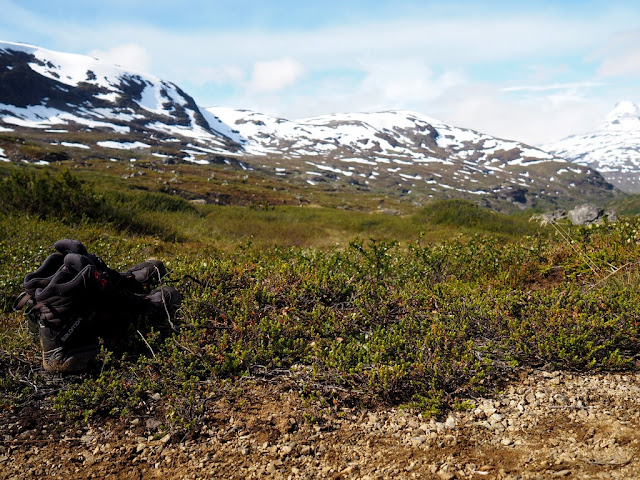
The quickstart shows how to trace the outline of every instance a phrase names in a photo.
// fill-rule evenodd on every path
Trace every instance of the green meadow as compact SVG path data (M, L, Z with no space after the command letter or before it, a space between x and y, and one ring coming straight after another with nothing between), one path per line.
M157 392L166 400L164 422L167 428L197 429L202 397L238 385L247 378L274 378L286 374L314 408L337 408L343 404L404 406L434 416L455 408L470 408L476 396L495 393L523 367L578 371L629 371L637 368L640 297L639 281L640 225L633 198L625 198L618 223L578 228L562 223L543 227L530 220L531 212L500 214L465 201L441 200L420 206L374 193L278 190L267 179L244 178L215 170L215 178L182 175L182 190L218 189L226 195L226 204L199 204L162 192L164 185L146 175L132 188L116 169L60 171L31 167L1 166L0 171L0 381L2 409L15 409L46 400L67 416L81 422L99 418L123 418L143 412L146 398ZM41 371L39 348L26 327L22 314L11 309L25 274L35 269L53 251L52 244L60 238L77 238L114 268L122 270L151 256L163 260L171 272L167 281L183 293L183 304L173 324L151 325L142 317L118 350L101 349L97 367L83 375L56 377Z

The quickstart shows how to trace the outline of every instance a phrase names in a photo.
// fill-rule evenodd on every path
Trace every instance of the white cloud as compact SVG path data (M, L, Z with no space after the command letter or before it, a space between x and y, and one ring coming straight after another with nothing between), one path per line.
M587 88L600 87L605 84L601 82L585 81L587 82L561 83L546 85L540 85L518 86L504 88L500 91L507 92L538 92L558 90L577 89L583 89Z
M633 46L614 57L605 59L602 63L598 71L599 74L606 77L617 76L636 75L640 75L640 44Z
M254 64L250 84L250 88L260 91L279 91L286 87L293 85L304 74L305 70L302 64L291 58L284 58L279 60L269 61L259 61Z
M392 59L384 58L359 62L359 66L365 73L365 77L358 87L359 91L380 103L386 104L388 108L404 108L410 103L421 102L435 99L439 97L448 89L463 82L463 75L451 69L437 75L427 64L425 60L418 58L408 58Z
M151 56L145 48L135 43L128 43L114 46L105 50L95 49L90 51L89 55L106 62L146 73L150 71Z
M220 67L206 65L195 67L191 81L198 86L202 86L210 82L217 84L242 84L245 80L246 76L243 69L236 65L224 65Z
M443 120L458 126L470 128L503 138L517 140L533 145L547 143L564 138L573 134L591 131L600 125L611 106L607 101L594 100L581 94L578 90L555 91L549 94L513 98L490 86L468 85L454 93L444 102L433 105L434 109L441 110L441 114L433 113Z
M614 34L608 40L596 53L590 56L590 60L597 60L601 62L598 70L598 74L604 77L625 76L635 76L640 75L640 29L633 29Z

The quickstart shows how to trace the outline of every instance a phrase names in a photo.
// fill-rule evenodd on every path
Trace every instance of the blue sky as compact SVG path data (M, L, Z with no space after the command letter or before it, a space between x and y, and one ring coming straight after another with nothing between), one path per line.
M292 119L337 112L400 109L413 110L453 124L503 137L539 144L598 127L618 100L640 101L640 1L503 1L323 0L233 0L185 1L111 0L107 2L56 0L0 0L0 39L30 43L50 49L90 55L175 82L204 106L219 105L248 109Z

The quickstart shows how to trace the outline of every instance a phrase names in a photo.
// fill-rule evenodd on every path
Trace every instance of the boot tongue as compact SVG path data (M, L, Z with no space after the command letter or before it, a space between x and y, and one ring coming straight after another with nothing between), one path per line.
M67 270L71 273L78 273L85 267L91 263L89 259L85 256L78 254L74 253L70 253L65 256L64 260L64 264Z

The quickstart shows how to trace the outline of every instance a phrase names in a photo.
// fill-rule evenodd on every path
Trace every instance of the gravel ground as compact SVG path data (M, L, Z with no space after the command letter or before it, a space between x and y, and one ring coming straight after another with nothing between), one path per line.
M143 479L260 478L289 479L325 478L394 479L432 478L437 479L546 479L553 478L640 479L640 395L640 373L584 375L537 371L526 371L494 398L478 398L474 409L438 419L426 419L417 413L399 409L374 410L321 408L305 403L292 380L250 381L243 384L241 393L215 395L205 403L201 430L186 436L161 430L161 421L152 414L129 421L77 427L49 411L28 407L17 413L0 413L0 479L57 478Z

